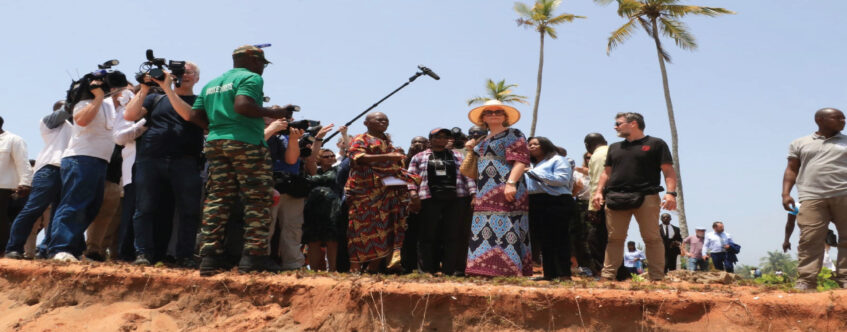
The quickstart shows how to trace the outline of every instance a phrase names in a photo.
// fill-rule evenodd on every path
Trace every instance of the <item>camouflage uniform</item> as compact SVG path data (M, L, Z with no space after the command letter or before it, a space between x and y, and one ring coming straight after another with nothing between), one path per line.
M232 208L239 199L244 203L244 253L251 255L266 255L268 250L268 237L272 199L273 184L269 153L266 147L233 140L220 139L206 142L205 153L209 163L209 179L207 183L207 197L204 205L200 252L201 256L218 255L224 252L225 229Z

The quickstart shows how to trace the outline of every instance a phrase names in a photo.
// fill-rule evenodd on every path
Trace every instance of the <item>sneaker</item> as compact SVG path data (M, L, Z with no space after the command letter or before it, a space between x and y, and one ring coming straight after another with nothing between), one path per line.
M221 272L225 270L229 267L226 258L222 255L212 255L208 256L203 256L198 268L201 276L210 276Z
M10 251L6 253L4 257L8 259L15 259L20 260L24 259L23 255L20 252L16 251Z
M282 267L270 258L270 256L264 255L260 256L248 255L243 255L239 263L238 267L239 273L260 272L269 272L274 273L282 271Z
M38 250L36 253L34 258L37 260L40 260L47 259L50 257L43 251Z
M53 260L67 262L79 262L79 261L73 254L66 252L59 252L55 254L54 254L52 258Z
M149 259L143 254L138 254L140 255L137 255L136 259L133 263L133 265L143 266L147 266L151 265L151 263Z

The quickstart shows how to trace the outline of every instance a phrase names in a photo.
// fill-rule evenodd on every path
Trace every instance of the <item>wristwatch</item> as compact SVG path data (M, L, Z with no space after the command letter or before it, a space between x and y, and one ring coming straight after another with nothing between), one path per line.
M678 195L677 192L673 191L669 191L665 193L668 195L671 195L675 197L679 196Z
M515 185L517 182L511 180L507 180L506 183L506 184Z

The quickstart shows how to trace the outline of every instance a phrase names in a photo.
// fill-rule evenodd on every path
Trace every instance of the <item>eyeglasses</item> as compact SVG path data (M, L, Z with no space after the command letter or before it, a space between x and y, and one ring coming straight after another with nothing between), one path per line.
M498 110L486 110L482 111L482 115L484 116L493 115L505 115L505 111L501 109L496 109Z
M624 124L626 124L626 122L615 122L615 123L614 127L618 127Z
M184 74L193 75L197 72L194 71L186 70L184 73Z

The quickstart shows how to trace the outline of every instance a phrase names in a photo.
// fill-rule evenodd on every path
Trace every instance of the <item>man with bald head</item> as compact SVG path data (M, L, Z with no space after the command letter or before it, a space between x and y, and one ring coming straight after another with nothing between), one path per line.
M366 263L369 271L373 273L380 272L385 259L390 258L394 250L402 247L407 211L412 199L406 186L411 183L419 186L420 178L409 173L403 166L404 155L393 146L389 136L385 132L390 124L386 114L376 112L367 115L364 124L367 128L367 132L356 136L351 141L348 154L352 164L345 187L346 201L349 205L348 248L352 271L357 271Z
M847 286L847 229L847 137L841 133L845 126L845 115L839 110L832 108L825 108L815 112L815 119L818 129L815 133L795 140L790 144L787 165L783 179L782 202L785 209L791 212L795 207L795 201L790 195L792 187L796 184L800 207L796 222L801 232L798 248L798 278L795 288L802 290L812 290L816 288L817 275L820 270L825 240L829 222L834 222L838 231L838 241L837 280L843 289Z

